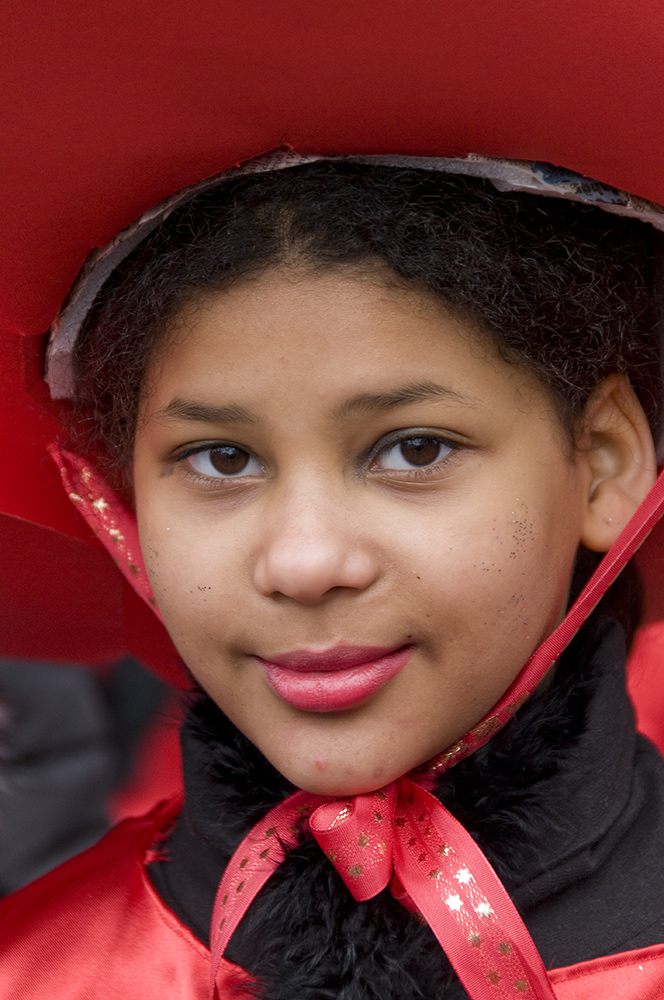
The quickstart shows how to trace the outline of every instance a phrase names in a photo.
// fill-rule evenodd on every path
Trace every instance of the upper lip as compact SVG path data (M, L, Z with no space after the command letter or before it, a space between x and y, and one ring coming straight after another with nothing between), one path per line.
M331 672L354 668L363 664L372 662L395 652L404 647L403 643L387 647L371 646L353 646L342 644L321 651L309 650L298 650L275 656L258 658L269 664L273 664L297 672Z

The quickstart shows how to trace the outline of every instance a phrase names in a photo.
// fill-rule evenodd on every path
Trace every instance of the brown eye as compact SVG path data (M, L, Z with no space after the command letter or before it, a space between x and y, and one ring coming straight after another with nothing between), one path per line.
M423 438L417 438L409 439L401 443L399 447L402 456L406 462L414 466L426 466L436 461L440 452L440 442L430 438Z
M214 469L221 474L232 475L237 475L244 471L248 464L250 457L247 452L239 448L231 446L223 446L209 451L210 462Z
M448 443L441 439L431 436L419 435L403 439L383 450L378 457L377 463L382 469L399 471L430 466L444 459L453 449Z
M199 451L189 456L187 461L196 472L207 477L219 479L243 476L260 476L263 470L259 461L244 449L233 445L221 445L216 447Z

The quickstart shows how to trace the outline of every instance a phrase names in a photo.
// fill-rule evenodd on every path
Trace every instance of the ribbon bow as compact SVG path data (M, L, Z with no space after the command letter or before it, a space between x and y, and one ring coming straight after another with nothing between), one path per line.
M389 885L396 899L428 922L472 1000L510 1000L522 995L535 1000L554 1000L554 994L537 949L497 875L467 832L434 796L408 777L402 777L381 789L346 800L325 798L298 791L274 808L243 840L226 869L217 894L212 919L212 976L210 997L214 999L216 973L227 944L251 902L285 856L287 844L302 823L307 821L311 832L357 901L369 900Z

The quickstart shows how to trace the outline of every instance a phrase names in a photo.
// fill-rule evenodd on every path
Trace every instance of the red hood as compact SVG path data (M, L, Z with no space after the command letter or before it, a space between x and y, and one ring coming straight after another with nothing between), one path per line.
M103 661L129 649L174 681L178 674L175 652L160 623L123 580L68 501L45 447L60 436L64 405L52 403L42 380L46 330L90 248L104 243L148 207L183 186L287 141L302 152L464 155L469 152L554 162L664 204L664 89L664 9L644 0L608 10L600 0L564 0L554 5L476 0L469 3L387 0L314 6L301 0L232 0L222 5L205 0L185 9L179 1L114 3L111 17L106 6L49 0L37 10L10 5L3 14L1 215L0 266L0 463L0 546L7 559L0 578L0 654ZM655 533L645 556L652 616L664 611L657 583L657 554L664 544Z

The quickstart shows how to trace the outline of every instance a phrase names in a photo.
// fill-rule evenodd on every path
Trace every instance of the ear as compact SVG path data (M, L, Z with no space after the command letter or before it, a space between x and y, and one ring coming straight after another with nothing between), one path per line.
M587 403L583 418L582 445L582 461L585 465L588 478L588 498L583 520L582 544L594 551L603 552L609 549L654 484L657 474L654 443L645 414L627 378L621 375L611 375L598 384Z

